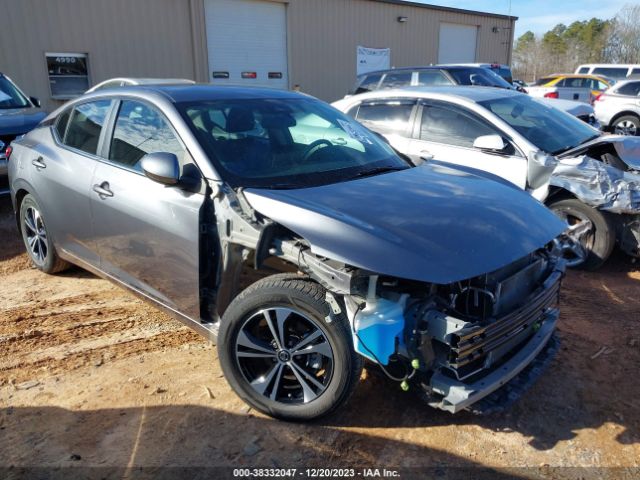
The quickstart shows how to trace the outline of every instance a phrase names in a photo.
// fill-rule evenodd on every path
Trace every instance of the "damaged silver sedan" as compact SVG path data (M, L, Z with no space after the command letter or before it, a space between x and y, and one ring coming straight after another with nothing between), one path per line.
M324 103L299 94L267 90L194 86L145 86L89 94L60 108L29 134L13 143L9 166L11 192L20 231L32 263L45 273L61 272L72 262L129 289L217 343L221 365L229 384L251 406L277 418L308 420L328 413L344 402L358 382L364 360L375 363L402 388L417 391L430 405L452 412L497 410L517 398L549 362L559 345L554 333L558 315L557 306L564 265L556 239L566 227L558 218L523 191L469 172L440 165L414 166L365 128Z
M568 223L571 241L563 246L569 266L596 269L608 258L616 244L628 255L640 258L640 138L605 135L573 116L554 107L555 100L547 102L513 91L485 88L439 87L380 91L346 98L333 104L339 109L350 114L369 128L384 135L397 150L416 159L440 161L491 173L529 192L544 203Z

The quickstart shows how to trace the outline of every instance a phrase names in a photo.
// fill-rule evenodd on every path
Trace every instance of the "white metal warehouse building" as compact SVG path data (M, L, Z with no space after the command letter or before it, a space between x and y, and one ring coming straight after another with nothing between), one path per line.
M510 63L515 17L441 7L397 0L0 0L3 21L0 30L0 71L13 78L26 93L40 98L45 108L51 109L92 85L115 76L188 78L201 82L242 84L288 88L299 85L303 91L328 101L343 97L354 83L358 69L358 47L388 50L389 64L393 67L458 62Z

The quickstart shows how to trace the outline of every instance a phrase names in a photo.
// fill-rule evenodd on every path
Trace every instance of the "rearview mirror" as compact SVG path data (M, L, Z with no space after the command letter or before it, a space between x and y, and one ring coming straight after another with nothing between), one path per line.
M158 152L145 155L141 160L141 166L146 176L156 182L166 185L178 185L180 178L180 167L178 159L175 154L164 152Z
M500 135L493 134L491 135L486 135L477 137L473 143L473 147L477 149L490 151L501 152L505 150L507 146L504 140Z
M41 103L39 99L35 97L31 96L33 97L30 97L30 101L32 102L35 107L39 108L41 107Z

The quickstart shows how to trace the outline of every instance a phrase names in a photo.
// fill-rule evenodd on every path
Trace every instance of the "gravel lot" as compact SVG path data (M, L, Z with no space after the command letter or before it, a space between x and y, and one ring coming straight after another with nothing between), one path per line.
M29 267L15 225L7 196L0 199L0 467L118 467L122 469L114 478L135 475L138 467L185 466L340 467L429 467L436 478L452 478L463 470L444 467L489 467L489 478L639 478L640 469L640 270L627 259L619 255L598 273L570 272L565 283L560 326L562 349L553 366L517 405L504 415L480 418L465 413L455 416L427 408L392 383L366 372L348 406L317 423L304 425L279 422L252 411L234 395L222 376L215 347L167 316L107 282L76 268L57 277L42 274ZM67 479L82 471L65 469Z

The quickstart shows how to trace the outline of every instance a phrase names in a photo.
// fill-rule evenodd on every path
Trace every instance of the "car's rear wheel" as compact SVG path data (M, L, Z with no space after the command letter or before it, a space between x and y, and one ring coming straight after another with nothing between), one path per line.
M219 356L222 368L230 385L243 400L256 409L274 417L291 420L309 420L329 413L347 400L360 377L363 363L354 350L348 322L344 315L330 315L330 310L325 298L326 291L317 283L305 277L291 274L268 276L249 287L234 300L223 315L218 341Z
M634 115L626 115L616 119L613 123L613 133L620 135L637 136L640 132L640 118Z
M569 227L568 236L576 243L582 247L584 254L575 254L568 250L565 258L569 267L590 270L594 270L600 267L609 257L615 245L615 230L605 213L591 207L576 199L564 199L549 204L548 206L555 214L566 222Z
M56 273L68 268L69 264L58 256L55 247L47 230L40 206L32 195L28 194L23 199L20 206L20 223L23 240L28 254L33 265L43 272L51 274Z

